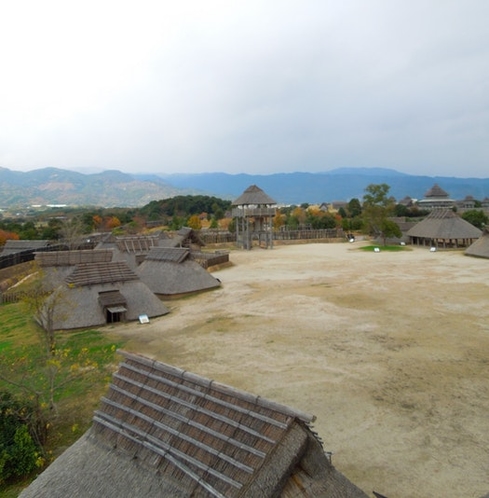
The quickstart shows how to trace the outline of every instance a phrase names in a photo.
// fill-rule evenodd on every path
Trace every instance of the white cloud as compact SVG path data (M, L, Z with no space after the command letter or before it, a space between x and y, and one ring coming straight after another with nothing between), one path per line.
M0 80L0 165L15 169L47 166L119 168L125 171L218 171L239 172L322 171L341 166L384 166L415 173L463 176L485 176L489 157L485 136L488 126L489 33L486 27L489 7L485 1L358 0L332 1L220 1L66 2L10 2L0 8L0 46L8 48L0 53L0 66L5 77Z

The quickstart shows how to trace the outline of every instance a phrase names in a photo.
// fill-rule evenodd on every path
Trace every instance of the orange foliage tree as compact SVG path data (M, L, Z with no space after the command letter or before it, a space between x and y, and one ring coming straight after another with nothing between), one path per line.
M188 223L188 227L196 230L200 230L202 227L202 223L199 216L197 215L192 215L188 220L187 225Z
M0 229L0 246L3 246L6 242L8 240L19 240L20 236L16 233L7 231Z

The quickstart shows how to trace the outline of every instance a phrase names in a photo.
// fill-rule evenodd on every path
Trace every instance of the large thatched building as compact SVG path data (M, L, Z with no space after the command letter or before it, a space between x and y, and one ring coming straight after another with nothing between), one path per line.
M214 277L196 261L191 258L191 252L188 248L182 247L178 248L174 247L154 247L147 255L144 261L137 267L135 271L142 281L157 295L163 297L176 297L192 293L199 292L216 288L220 286L220 281Z
M232 204L232 216L235 220L236 224L236 240L237 246L248 250L252 248L255 241L260 247L273 248L273 226L272 221L276 211L276 201L269 196L261 189L254 184L245 190Z
M154 317L167 314L169 310L123 261L111 261L112 250L94 250L92 251L71 251L36 254L36 259L43 268L45 274L44 283L46 290L53 291L46 300L38 318L43 327L56 329L69 329L91 327L129 320L136 320L141 316Z
M465 251L465 255L471 256L485 258L489 259L489 229L485 228L483 233L481 237L471 244Z
M99 410L95 413L91 429L76 443L66 451L21 494L19 498L112 497L122 498L147 497L220 497L283 497L366 498L367 496L333 467L320 442L309 426L315 417L196 375L134 354L122 353L125 357Z
M480 229L477 228L460 217L450 209L433 209L427 217L409 230L407 234L411 243L415 245L420 245L441 248L467 247L480 237L482 233Z
M452 208L455 204L455 200L451 199L448 193L437 184L434 184L433 187L426 192L424 198L417 202L420 208L429 210L433 209L446 208Z

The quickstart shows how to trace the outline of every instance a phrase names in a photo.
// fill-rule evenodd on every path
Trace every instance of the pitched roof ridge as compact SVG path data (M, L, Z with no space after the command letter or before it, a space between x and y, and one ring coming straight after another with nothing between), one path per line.
M256 405L265 408L275 411L284 415L299 419L307 423L311 423L316 419L315 415L309 414L295 409L286 405L280 404L257 395L252 394L246 391L235 388L177 367L166 364L157 360L133 353L118 349L118 353L126 358L150 367L176 376L202 386L214 389L219 392Z

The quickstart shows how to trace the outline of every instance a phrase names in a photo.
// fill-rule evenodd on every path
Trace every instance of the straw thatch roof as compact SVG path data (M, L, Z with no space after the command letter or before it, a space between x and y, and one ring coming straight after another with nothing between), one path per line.
M137 355L123 352L125 359L114 377L107 396L103 398L100 410L96 411L91 429L76 443L63 454L21 494L20 498L59 498L69 496L85 497L94 496L129 498L144 496L193 497L308 497L363 498L367 496L334 468L322 449L322 445L309 426L313 416L153 360Z
M113 251L105 249L106 250L82 250L60 251L40 252L35 254L35 259L38 264L43 267L54 266L71 266L86 263L95 263L102 262L106 263L112 261Z
M423 220L410 229L406 234L410 237L414 237L426 239L441 239L446 240L469 239L478 239L483 232L460 217L450 209L435 209Z
M0 254L3 256L21 252L31 250L35 250L43 248L49 246L49 240L7 240L3 248L3 250Z
M483 233L481 237L475 241L465 250L465 254L469 256L479 257L484 258L489 258L489 229L485 228Z
M425 198L429 199L436 198L448 198L449 196L450 195L437 184L434 184L434 186L428 190L425 194Z
M132 236L116 237L116 245L119 250L123 252L136 253L147 252L154 247L158 246L160 240L160 236L144 236Z
M174 297L181 295L213 289L220 286L220 281L214 277L198 263L189 258L190 254L189 249L183 248L154 248L135 271L141 280L156 294L161 296Z
M68 275L63 271L48 272L46 288L56 289L47 299L41 314L38 319L42 326L47 327L50 319L54 329L71 329L105 325L108 321L107 311L117 313L123 313L121 320L137 320L140 315L146 315L151 318L167 314L169 310L124 262L112 262L108 263L91 263L78 265L69 270ZM117 296L117 302L108 302L109 296ZM62 276L64 281L58 282Z
M231 204L235 206L246 205L253 205L260 206L264 205L268 206L277 204L276 201L269 196L261 189L257 185L252 185L246 189L241 196L240 196Z

